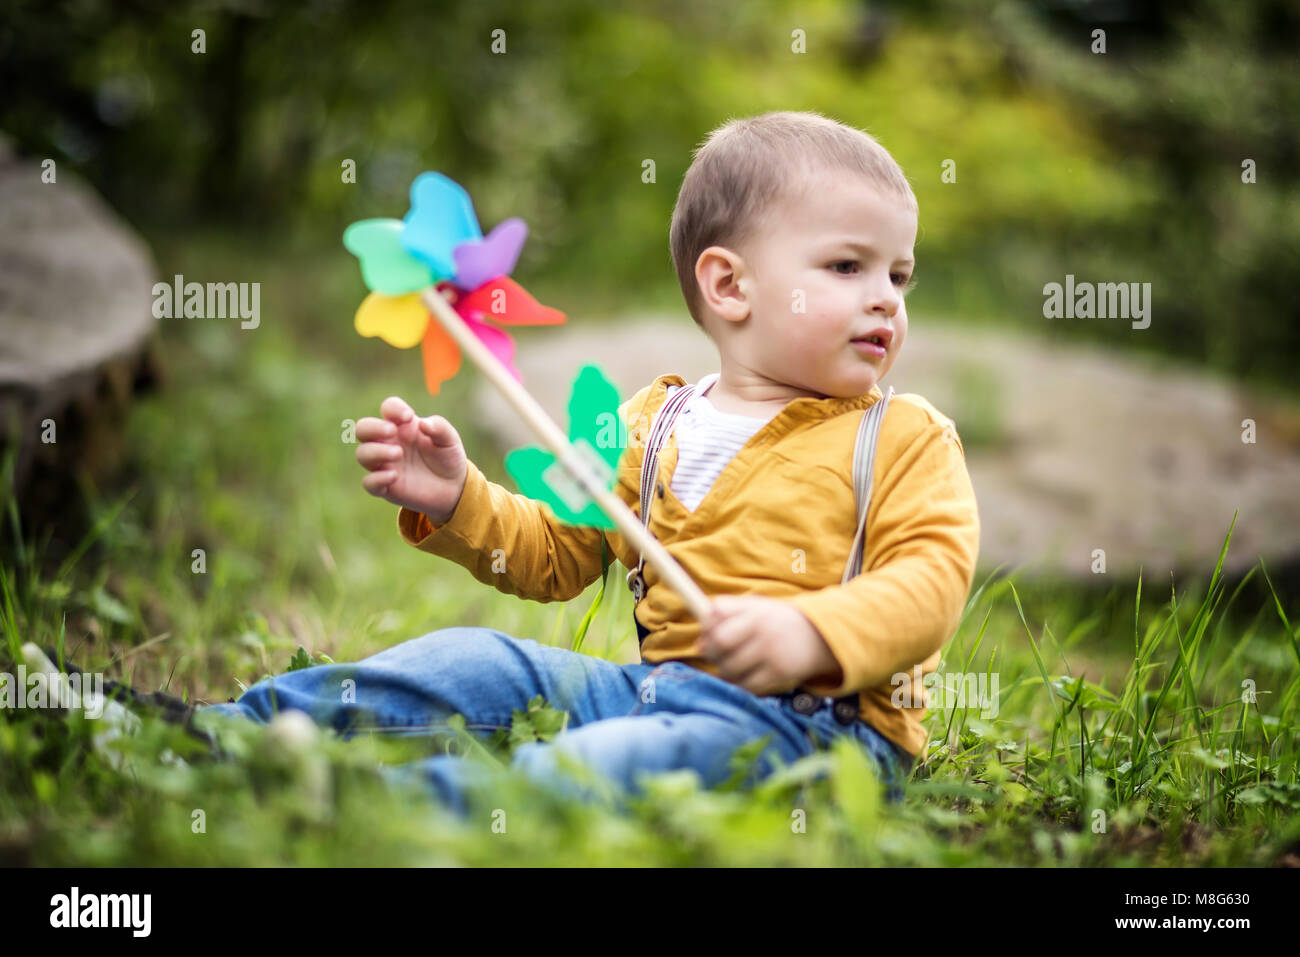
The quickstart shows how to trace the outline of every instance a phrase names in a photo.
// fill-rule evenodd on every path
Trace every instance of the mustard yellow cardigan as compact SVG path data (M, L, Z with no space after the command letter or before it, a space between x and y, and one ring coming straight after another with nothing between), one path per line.
M857 525L851 462L861 414L883 395L875 388L856 397L796 398L762 427L726 466L694 513L686 509L670 490L678 449L672 437L661 451L650 529L707 595L756 593L793 602L818 630L841 667L837 683L804 682L806 691L837 697L861 691L861 717L917 759L925 758L924 687L914 680L937 670L942 649L956 629L972 584L980 535L977 507L959 436L951 420L918 394L896 393L888 408L878 440L862 574L840 584ZM620 532L560 524L549 507L490 482L471 460L462 497L450 521L436 527L425 515L402 508L398 516L399 533L411 546L461 564L479 581L508 594L544 602L573 599L602 574L602 535L610 554L631 569L639 557ZM716 674L697 649L698 624L649 563L644 568L647 589L636 616L649 632L641 648L646 663L675 659ZM617 494L640 516L640 468L651 421L671 385L686 385L679 375L663 374L619 407L630 436L617 469Z

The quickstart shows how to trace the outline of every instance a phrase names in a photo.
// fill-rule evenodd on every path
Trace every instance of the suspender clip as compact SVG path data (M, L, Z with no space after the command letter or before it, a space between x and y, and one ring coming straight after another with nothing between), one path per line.
M646 588L645 581L641 572L640 563L638 567L631 569L626 577L627 583L631 591L635 601L639 603L643 596Z

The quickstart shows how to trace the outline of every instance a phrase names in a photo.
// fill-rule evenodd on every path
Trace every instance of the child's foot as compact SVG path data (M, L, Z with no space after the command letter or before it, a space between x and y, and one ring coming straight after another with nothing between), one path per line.
M104 731L95 736L97 746L118 765L119 752L101 746L124 734L134 734L139 728L141 714L151 714L168 723L180 725L191 736L206 745L212 757L222 757L222 752L213 734L194 725L196 707L174 696L158 691L146 693L108 678L102 678L103 702L96 699L95 692L83 686L79 700L65 676L86 673L65 656L62 672L54 663L57 655L54 649L28 643L21 649L29 673L38 671L57 676L51 679L51 689L60 686L58 703L64 707L84 708L89 711L102 711L100 721L105 723Z

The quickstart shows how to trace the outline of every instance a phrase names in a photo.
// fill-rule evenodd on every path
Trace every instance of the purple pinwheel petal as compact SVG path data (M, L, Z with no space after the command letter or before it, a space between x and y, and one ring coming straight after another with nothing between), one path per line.
M515 267L528 233L527 225L522 219L515 217L500 222L485 238L458 243L454 250L455 274L453 281L460 289L472 290L497 277L510 274Z

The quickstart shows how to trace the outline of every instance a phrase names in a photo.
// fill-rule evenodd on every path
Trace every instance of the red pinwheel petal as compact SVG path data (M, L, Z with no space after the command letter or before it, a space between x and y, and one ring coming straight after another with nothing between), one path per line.
M487 282L470 292L462 294L456 304L457 311L464 310L461 314L476 313L497 323L526 325L545 324L560 324L566 322L566 315L561 311L542 305L522 287L507 276L501 276Z

